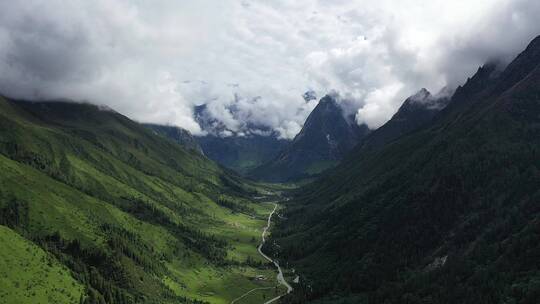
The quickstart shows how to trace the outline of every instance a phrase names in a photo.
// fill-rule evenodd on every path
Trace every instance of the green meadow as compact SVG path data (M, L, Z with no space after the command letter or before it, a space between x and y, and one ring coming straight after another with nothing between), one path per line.
M227 303L253 289L261 287L238 303L257 303L276 294L276 271L257 252L262 230L273 205L252 199L276 192L266 186L249 182L220 167L202 155L152 133L142 126L115 112L86 104L56 102L26 103L0 99L0 229L3 247L0 251L2 278L0 285L3 303Z

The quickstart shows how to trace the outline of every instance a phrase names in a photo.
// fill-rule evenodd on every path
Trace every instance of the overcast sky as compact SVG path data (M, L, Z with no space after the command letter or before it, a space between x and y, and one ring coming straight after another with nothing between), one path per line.
M314 90L319 98L333 90L354 105L357 121L375 129L389 119L406 97L425 87L434 93L445 86L455 87L487 60L497 58L507 60L523 49L529 41L540 33L540 1L536 0L430 0L369 1L333 0L263 0L119 1L104 0L90 1L26 1L0 1L0 93L13 97L31 99L66 98L104 104L138 121L175 124L200 135L202 131L193 118L193 106L205 103L213 115L233 131L241 131L247 123L270 127L287 139L294 136L317 101L306 102L301 95L308 90ZM236 111L233 116L228 109L233 103Z

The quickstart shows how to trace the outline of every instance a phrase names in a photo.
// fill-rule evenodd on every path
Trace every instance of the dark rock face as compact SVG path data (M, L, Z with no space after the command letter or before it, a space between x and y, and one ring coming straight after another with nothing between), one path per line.
M288 149L279 156L284 160L292 154L301 154L315 159L319 158L322 160L339 160L358 143L358 141L362 138L369 132L366 126L359 127L354 121L352 117L345 118L342 110L333 97L326 96L320 100L318 105L308 117L301 131L295 138Z
M330 167L335 165L362 139L370 132L366 125L358 126L352 117L345 117L344 113L334 98L328 95L321 99L306 121L301 131L287 147L273 160L254 170L251 175L256 178L271 181L285 181L313 176Z

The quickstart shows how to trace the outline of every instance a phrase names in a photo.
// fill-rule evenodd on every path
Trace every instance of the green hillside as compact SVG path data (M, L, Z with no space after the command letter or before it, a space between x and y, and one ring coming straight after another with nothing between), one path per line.
M12 230L4 226L0 226L0 257L0 286L4 287L0 292L0 299L5 303L78 303L84 292L83 285L75 280L70 274L69 270L64 266L60 264L50 255L34 244L25 239Z
M11 271L18 273L1 281L0 290L7 295L2 303L36 303L43 302L68 303L170 303L194 302L227 303L253 288L276 286L274 270L264 263L256 250L262 228L266 223L266 217L272 209L271 205L252 201L250 197L258 194L258 188L223 170L200 154L159 136L116 112L91 105L66 102L19 102L0 98L0 221L2 238L8 238L10 246L0 249L0 260L10 265L11 269L2 267L2 272ZM274 296L275 290L268 289L257 292L260 298ZM253 276L263 274L268 280L254 281ZM22 252L14 258L13 251Z
M458 88L449 105L429 126L378 148L366 149L360 145L340 166L318 181L303 188L290 203L272 238L281 246L273 248L274 254L289 262L300 275L300 281L289 301L295 303L310 301L322 303L538 303L540 294L540 36L502 72L493 65L484 66L462 87Z

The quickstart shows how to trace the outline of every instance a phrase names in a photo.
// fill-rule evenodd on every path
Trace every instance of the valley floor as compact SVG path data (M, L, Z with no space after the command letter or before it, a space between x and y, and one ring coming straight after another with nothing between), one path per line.
M252 205L256 213L256 217L240 213L234 213L225 208L216 208L215 204L211 210L219 225L208 224L203 231L227 241L231 245L226 258L239 264L217 267L196 256L179 257L166 264L170 274L161 281L172 290L176 295L205 302L220 304L230 303L235 299L235 303L262 303L285 293L286 289L280 285L276 279L277 272L271 264L258 253L261 234L267 227L267 218L274 210L274 204L261 203ZM0 226L0 240L9 247L1 246L0 259L5 266L0 268L1 285L5 287L1 293L2 303L46 303L53 299L58 303L78 303L84 289L70 274L69 270L56 261L54 257L21 236L15 231L5 226ZM254 266L246 265L245 260L250 260ZM49 274L42 277L43 272Z
M293 289L284 277L282 269L278 262L274 260L263 252L262 249L266 241L266 236L272 224L272 218L276 212L278 208L278 203L272 203L274 207L270 214L268 216L267 223L262 231L261 236L261 242L257 248L260 255L266 260L271 263L276 267L277 271L277 275L276 277L278 286L273 288L275 293L274 297L263 303L267 304L272 303L277 301L283 296L290 293ZM232 301L231 300L231 304L238 303L246 301L246 298L250 297L254 294L267 291L273 287L258 287L248 291ZM280 294L278 290L285 288Z
M178 274L186 284L183 288L179 286L169 286L180 295L186 295L191 298L198 299L212 303L230 303L236 299L235 303L262 303L286 292L285 288L280 286L276 278L276 270L270 263L259 254L258 249L262 232L267 228L267 219L273 210L273 204L263 203L254 205L258 216L254 217L244 214L234 214L225 209L224 214L216 215L221 219L225 219L225 223L219 227L208 228L208 232L220 237L234 246L228 252L228 258L240 262L250 259L255 263L261 262L262 267L255 267L242 265L217 268L213 266L197 265L186 273Z

